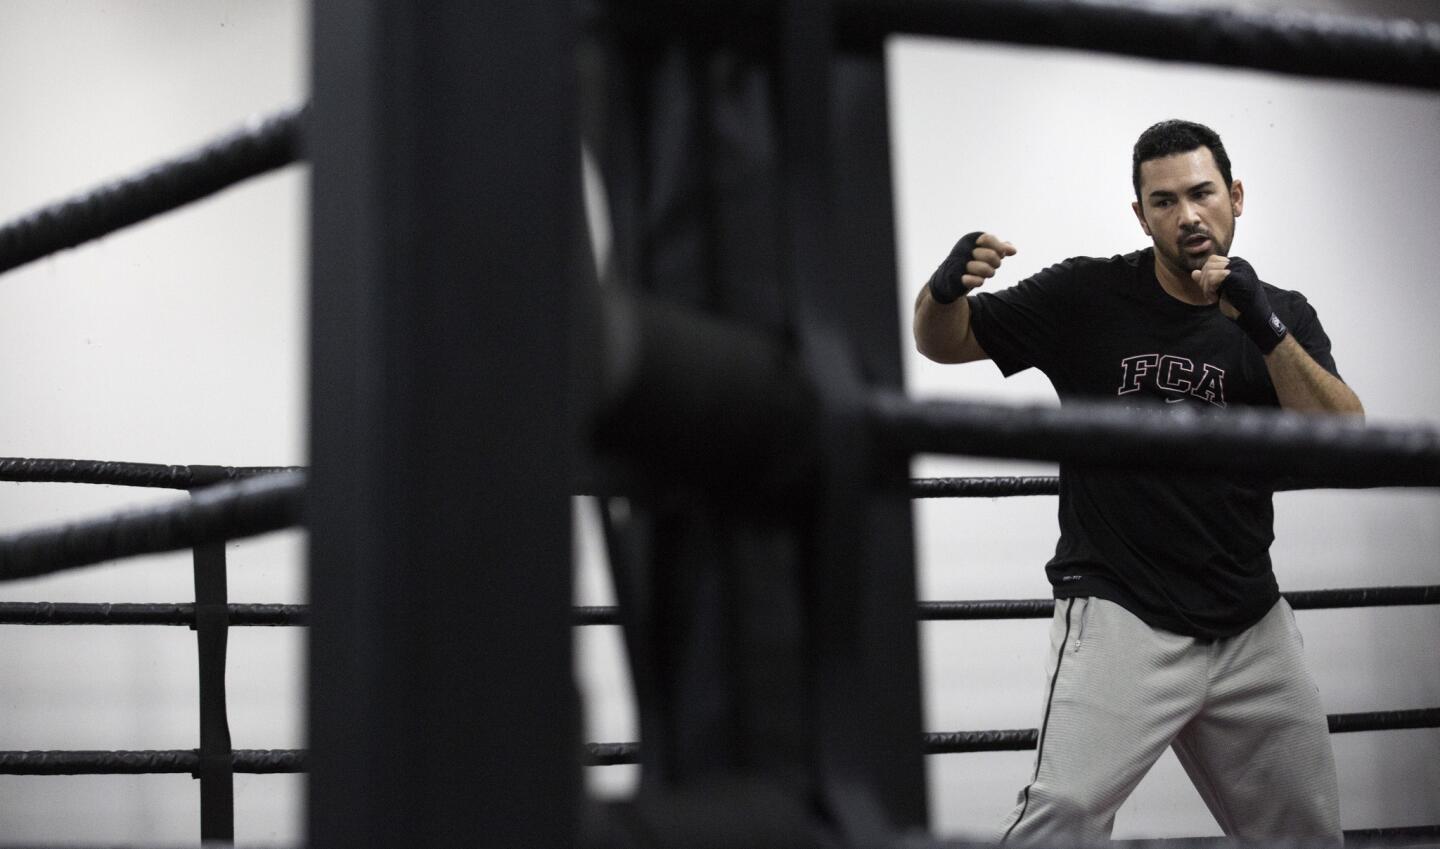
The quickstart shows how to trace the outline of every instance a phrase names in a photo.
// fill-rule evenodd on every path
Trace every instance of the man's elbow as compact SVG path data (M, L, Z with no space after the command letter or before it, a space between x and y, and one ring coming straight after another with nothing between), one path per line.
M934 362L942 364L953 364L961 362L957 346L945 339L937 339L930 335L922 334L917 328L914 335L916 349L921 355Z

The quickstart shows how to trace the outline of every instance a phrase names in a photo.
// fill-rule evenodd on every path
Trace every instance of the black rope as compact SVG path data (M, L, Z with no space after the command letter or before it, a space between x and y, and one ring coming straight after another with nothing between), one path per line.
M1385 840L1399 838L1430 837L1440 837L1440 824L1421 825L1350 830L1346 830L1344 834L1348 842L1358 839L1378 839Z
M989 498L1040 495L1056 495L1059 491L1059 478L1055 476L1020 476L1016 477L959 477L919 478L910 480L910 496L914 498Z
M17 625L194 626L196 618L194 603L68 603L38 602L0 602L0 625ZM228 609L229 623L233 626L306 626L310 620L308 605L284 604L229 604Z
M193 626L195 619L193 603L92 603L0 602L0 625L130 625ZM1440 585L1295 591L1283 594L1295 610L1440 604ZM1024 599L1020 600L933 601L919 602L919 619L926 621L952 621L1047 618L1053 614L1054 599ZM231 604L228 608L232 626L306 626L310 624L310 607L303 604ZM620 625L618 610L615 606L577 606L572 609L572 624L577 626Z
M1440 585L1381 587L1294 591L1281 593L1295 610L1303 610L1440 604ZM1043 598L1012 600L919 601L919 619L923 621L953 621L1048 618L1053 615L1054 599ZM579 626L620 624L617 608L610 606L580 606L572 609L572 623Z
M145 774L196 773L200 765L200 756L196 750L146 750L142 751L0 751L0 774L15 775ZM305 750L264 750L242 749L233 752L233 768L236 773L260 774L305 773L308 755Z
M916 478L909 481L909 495L913 498L992 498L1059 494L1060 480L1059 476L960 477ZM1348 484L1344 480L1329 481L1313 476L1303 478L1291 477L1276 480L1273 487L1277 491L1292 491L1334 488L1370 488L1371 485Z
M1300 838L1243 839L1219 836L1201 837L1131 838L1091 844L1082 842L1062 844L1072 849L1307 849L1326 844L1322 841ZM1415 838L1440 837L1440 824L1420 825L1361 829L1348 829L1343 832L1346 848L1373 847L1377 849L1397 849L1416 845ZM921 834L904 835L893 845L893 849L988 849L996 845L959 838L947 838Z
M217 139L200 148L134 174L32 212L0 227L0 273L67 248L72 247L198 200L244 180L298 161L302 155L303 107L282 111Z
M586 766L607 766L637 764L639 760L639 744L632 742L627 743L585 743L582 763Z
M140 487L186 489L215 482L210 476L218 473L221 480L235 480L286 471L303 471L303 467L203 467L203 472L197 475L197 466L64 459L21 458L0 458L0 481L15 482L46 482L100 484Z
M1440 726L1440 708L1421 709L1342 714L1334 714L1327 717L1331 733L1347 733L1371 731L1432 728Z
M947 732L931 732L924 735L924 753L930 755L1002 751L1019 751L1032 750L1037 746L1038 729L999 730ZM1327 719L1331 733L1348 733L1368 731L1417 729L1440 727L1440 708L1421 709L1328 715ZM582 757L585 766L606 766L638 763L639 743L586 743Z
M61 526L0 536L0 580L27 578L118 558L189 548L199 544L252 536L300 524L305 478L304 472L285 472L221 484L194 491L190 498L176 503L132 510L96 519L73 522Z
M1137 4L1098 0L835 0L833 14L841 47L868 50L891 34L923 35L981 41L1068 48L1153 59L1238 67L1322 78L1373 82L1440 90L1440 25L1409 20L1347 16L1311 11L1171 6L1155 3ZM725 3L688 0L651 0L645 3L589 4L586 26L597 27L613 23L633 31L685 28L706 34L756 31L771 6L758 0Z
M1000 751L1018 751L1035 749L1038 741L1038 729L1011 729L961 732L932 732L925 735L924 752L930 755Z
M1440 604L1440 585L1352 588L1285 592L1281 593L1293 609L1302 610ZM1049 618L1053 613L1054 599L1027 599L1023 600L932 601L920 602L920 620L937 621Z
M196 750L165 750L155 751L0 751L0 774L21 775L195 773L200 763ZM992 751L1020 751L1034 749L1038 735L1037 729L926 733L923 750L930 755ZM1440 708L1332 715L1327 717L1332 733L1440 727ZM238 773L297 773L306 771L306 750L235 750L234 771ZM638 763L639 743L586 743L582 760L588 767Z
M1020 619L1031 619L1050 618L1054 612L1054 599L1024 599L1016 600L932 601L919 602L919 619L923 621L938 621Z
M579 626L604 625L621 625L618 608L614 606L577 606L572 609L572 624Z
M917 402L895 392L875 392L869 399L870 422L878 440L893 450L912 454L935 453L1081 463L1107 468L1264 476L1303 476L1321 479L1331 486L1440 486L1440 432L1430 427L1367 426L1344 416L1312 416L1256 408L1234 409L1223 415L1180 409L1132 409L1113 404L1094 403L1063 406L1013 406L952 401ZM1225 453L1210 450L1216 444L1226 445Z
M1440 604L1440 585L1422 586L1385 587L1297 591L1282 594L1295 610Z
M1219 836L1196 837L1151 838L1116 840L1107 845L1119 849L1204 849L1305 849L1321 845L1324 841L1295 838L1288 839L1246 840ZM1440 835L1440 824L1431 825L1362 829L1350 829L1343 832L1347 849L1355 849L1362 846L1399 848L1413 845L1412 838ZM906 844L905 849L919 849Z
M877 36L899 33L1070 48L1155 59L1242 67L1324 78L1366 81L1440 90L1440 25L1407 20L1353 17L1310 11L1271 11L1249 8L1192 8L1093 0L836 0L835 16L843 43L872 44Z

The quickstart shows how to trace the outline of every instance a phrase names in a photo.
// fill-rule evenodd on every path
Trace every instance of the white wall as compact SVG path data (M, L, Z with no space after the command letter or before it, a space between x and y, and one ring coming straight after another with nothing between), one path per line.
M902 40L892 48L902 310L959 233L981 227L1001 232L1021 246L1001 284L1068 254L1122 252L1143 244L1129 211L1128 148L1151 121L1178 114L1213 123L1225 136L1250 198L1236 245L1270 281L1306 291L1327 323L1341 368L1378 421L1440 418L1440 381L1424 370L1437 356L1426 322L1440 304L1427 272L1438 266L1433 198L1440 197L1440 100L1436 96L1032 50ZM0 277L0 456L69 457L176 463L304 464L306 169L295 166L144 225ZM14 0L0 5L1 221L204 140L250 116L299 102L308 92L306 10L300 0L130 0L126 2ZM0 749L192 748L197 738L193 636L186 628L0 628ZM1366 492L1280 495L1276 565L1286 589L1436 582L1440 529L1434 495ZM189 842L199 833L197 784L187 776L73 778L0 777L0 841ZM988 502L923 502L917 512L924 598L1039 597L1047 592L1041 567L1054 543L1053 501L1036 498ZM1351 711L1440 705L1440 671L1429 648L1440 642L1435 608L1300 613L1328 710ZM1039 724L1043 622L926 624L927 727L937 730L1026 727ZM1432 730L1337 736L1346 827L1440 821L1440 732ZM229 679L233 741L242 748L303 747L303 631L237 628L232 634ZM1004 814L1031 767L1029 753L944 756L930 760L936 826L945 833L984 832ZM185 556L143 558L0 587L0 600L181 601L193 598ZM182 496L105 486L0 484L0 532ZM634 722L614 628L582 629L577 673L591 696L590 740L634 740ZM279 534L231 546L232 601L304 602L303 538ZM1189 834L1217 830L1169 758L1121 813L1120 835ZM237 834L243 844L298 842L303 778L237 776ZM992 367L938 368L911 357L906 366L915 394L1054 399L1037 374L1002 381ZM582 509L581 601L606 597L588 512ZM916 474L990 474L1002 467L992 463L922 460ZM590 769L593 786L613 794L634 783L628 768ZM966 126L967 109L984 116L984 126Z
M0 455L236 465L304 464L306 170L297 166L243 185L198 204L0 277ZM304 100L308 87L306 9L298 0L208 0L53 2L6 0L0 10L0 221L185 150L245 121ZM194 748L198 743L195 637L188 628L0 627L0 749L107 749ZM191 842L199 838L197 781L182 776L0 777L0 842ZM236 748L303 747L303 630L246 628L232 630L228 679L232 735ZM181 555L133 559L42 579L0 585L0 601L164 602L194 600L188 557ZM184 498L183 493L80 485L0 484L0 532L106 513L121 506ZM230 599L237 602L304 602L303 539L288 532L230 546ZM237 837L252 844L299 841L302 779L294 776L236 776Z

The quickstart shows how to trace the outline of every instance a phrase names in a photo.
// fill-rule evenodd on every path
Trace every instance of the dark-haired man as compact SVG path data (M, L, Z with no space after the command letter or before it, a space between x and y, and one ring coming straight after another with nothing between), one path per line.
M1168 745L1176 754L1227 835L1340 839L1337 786L1326 721L1291 612L1279 594L1268 552L1273 537L1271 492L1260 484L1223 477L1111 472L1062 464L1058 548L1046 569L1058 603L1052 626L1045 709L1033 777L1002 827L1001 841L1108 840L1116 811ZM1262 283L1247 262L1229 254L1245 195L1218 134L1198 123L1165 120L1142 133L1133 151L1134 212L1152 247L1110 259L1071 258L998 293L970 293L994 275L1015 247L992 234L973 233L961 239L916 298L914 333L919 352L943 364L992 359L1006 376L1033 366L1047 374L1061 398L1163 408L1178 404L1217 412L1236 405L1280 407L1296 411L1363 414L1359 400L1337 374L1327 335L1304 296Z

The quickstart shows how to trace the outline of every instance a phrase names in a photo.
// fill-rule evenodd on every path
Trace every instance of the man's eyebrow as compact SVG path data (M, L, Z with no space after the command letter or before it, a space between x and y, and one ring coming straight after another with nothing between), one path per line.
M1183 191L1190 193L1200 189L1211 188L1215 187L1215 181L1211 180L1206 180L1189 187ZM1153 198L1168 198L1173 197L1177 194L1173 191L1156 189L1150 192L1146 197Z

